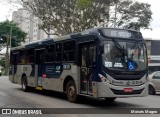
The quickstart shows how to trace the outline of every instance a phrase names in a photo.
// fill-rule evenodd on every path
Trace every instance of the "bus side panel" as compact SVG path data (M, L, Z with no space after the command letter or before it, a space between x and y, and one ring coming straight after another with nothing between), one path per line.
M21 71L22 73L21 69L21 65L18 65L14 66L14 76L13 77L14 83L21 84L21 75L22 77Z
M23 74L27 76L28 86L35 86L35 77L32 75L34 75L33 70L34 72L34 67L31 65L17 65L16 71L14 77L14 82L18 84L22 84L21 83L22 76Z
M32 65L34 64L30 65L27 65L23 66L23 73L27 76L28 86L35 87L36 87L36 77L35 73L36 75L36 70L35 69L36 65Z
M9 79L13 84L14 82L14 68L15 70L14 65L11 65L9 69Z
M77 69L78 71L77 67L78 68L77 66L71 65L71 69L66 70L62 70L62 72L59 78L51 77L53 78L43 78L42 81L42 85L44 89L57 91L62 92L63 92L63 85L64 81L67 76L71 76L75 82L76 84L77 90L78 92L78 84L77 82L78 78L78 74Z

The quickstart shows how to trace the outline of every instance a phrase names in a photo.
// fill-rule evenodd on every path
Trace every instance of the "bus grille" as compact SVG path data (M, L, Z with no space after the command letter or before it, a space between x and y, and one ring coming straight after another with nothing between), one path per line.
M138 90L133 90L133 92L124 92L123 90L119 90L111 89L114 94L119 95L128 95L141 94L144 89L145 88Z

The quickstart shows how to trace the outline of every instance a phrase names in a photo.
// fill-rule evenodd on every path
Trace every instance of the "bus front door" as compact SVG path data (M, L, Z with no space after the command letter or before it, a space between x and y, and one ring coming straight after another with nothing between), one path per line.
M39 49L35 51L35 57L36 55L35 60L35 64L36 64L35 69L36 73L35 71L36 75L36 78L37 86L40 87L42 86L42 72L44 60L44 49Z
M93 95L92 87L93 75L92 76L93 72L93 64L95 60L95 46L92 44L89 44L85 45L81 45L80 50L81 48L81 64L80 68L81 72L79 73L81 73L80 84L80 93L83 94L89 95Z

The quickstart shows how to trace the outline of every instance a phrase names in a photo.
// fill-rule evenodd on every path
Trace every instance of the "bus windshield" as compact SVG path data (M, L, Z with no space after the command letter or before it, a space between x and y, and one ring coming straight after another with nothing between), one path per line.
M144 43L140 43L127 41L119 41L115 40L113 41L104 41L104 53L102 55L103 65L107 68L113 70L133 71L138 71L145 70L147 67L147 62L146 49Z

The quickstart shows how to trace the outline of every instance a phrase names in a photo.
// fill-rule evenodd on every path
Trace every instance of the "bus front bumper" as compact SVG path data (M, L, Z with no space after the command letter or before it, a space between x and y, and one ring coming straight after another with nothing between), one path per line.
M102 98L113 97L117 98L120 97L118 98L129 97L140 97L147 96L148 94L148 83L146 82L145 84L138 86L117 86L110 84L106 84L102 82L98 82L100 83L97 83L97 90L98 88L97 94L97 98ZM127 92L123 90L125 89L132 89L132 91Z

